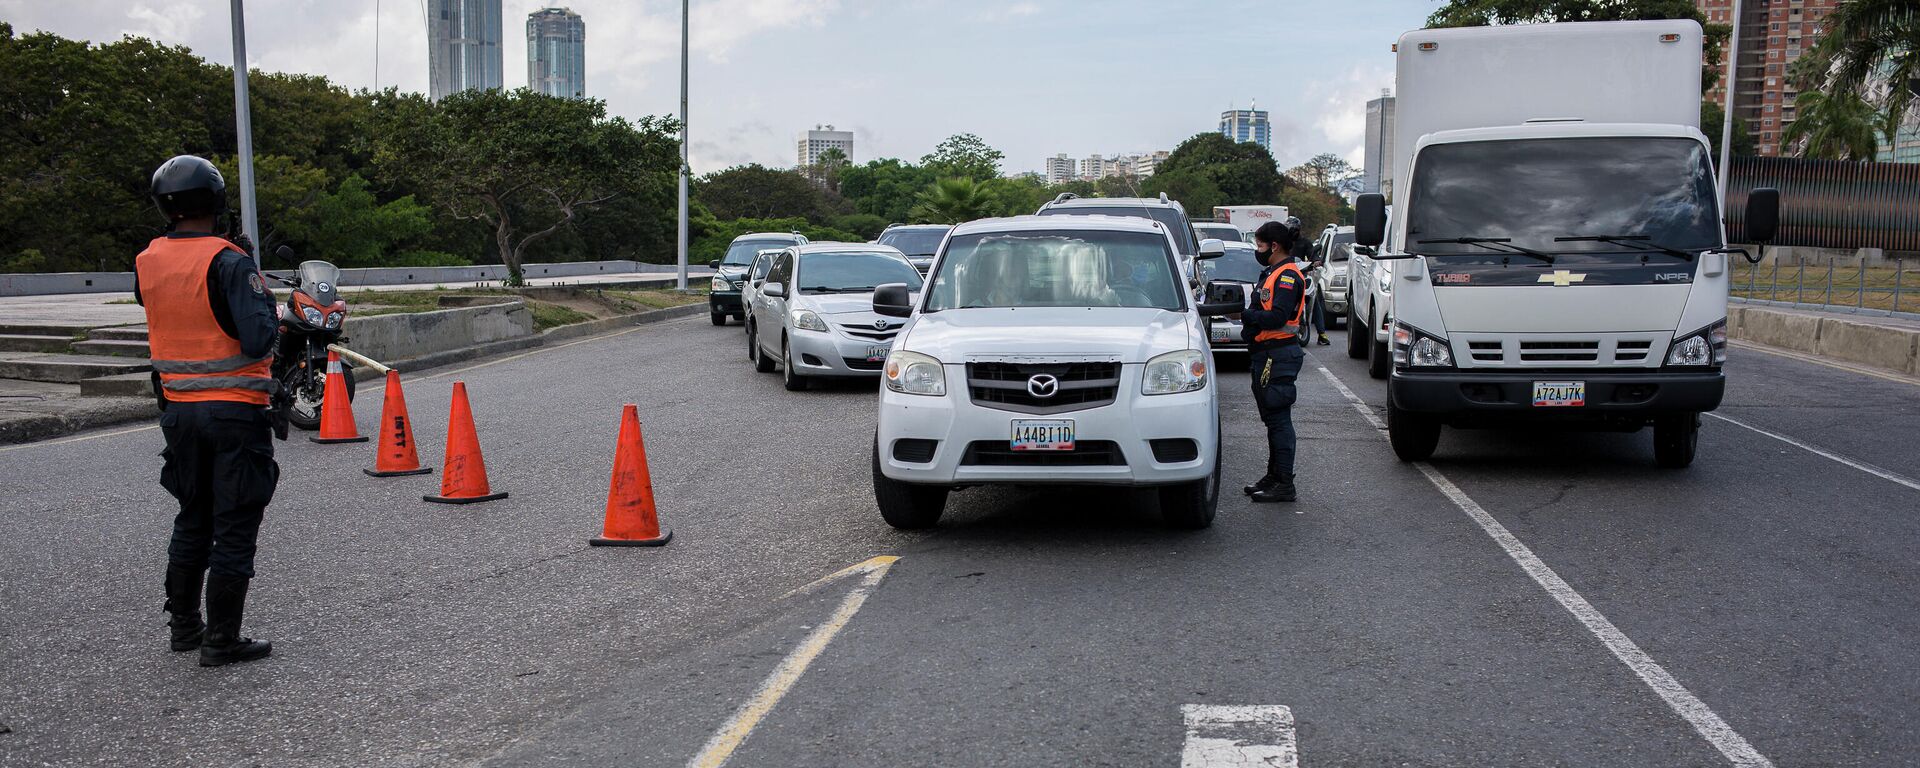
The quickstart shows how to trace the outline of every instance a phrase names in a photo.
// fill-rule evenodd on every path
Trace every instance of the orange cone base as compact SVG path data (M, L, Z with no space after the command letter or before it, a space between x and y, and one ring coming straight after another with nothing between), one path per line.
M370 438L363 436L355 436L344 438L329 438L311 437L309 438L313 443L327 444L368 442Z
M362 469L365 474L372 477L383 477L406 476L429 474L433 471L432 468L419 468L414 470L392 471L377 471L369 469Z
M424 501L436 503L455 504L469 504L508 498L508 492L498 492L472 497L448 497L431 495L422 497Z
M651 539L624 539L594 538L588 541L591 546L641 547L658 547L667 544L672 538L673 534L671 530L667 530L660 537Z

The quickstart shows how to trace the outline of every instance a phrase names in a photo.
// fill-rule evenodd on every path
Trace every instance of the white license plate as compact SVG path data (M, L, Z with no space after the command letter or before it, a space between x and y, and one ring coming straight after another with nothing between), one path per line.
M1570 382L1533 382L1533 406L1538 407L1576 407L1585 405L1585 383L1580 381Z
M1235 340L1235 335L1230 327L1218 325L1211 328L1211 340L1215 342L1229 342Z
M884 361L889 353L890 349L890 345L872 345L867 347L867 362L874 362Z
M1067 420L1015 419L1011 423L1011 449L1017 451L1069 451L1075 448L1074 421Z

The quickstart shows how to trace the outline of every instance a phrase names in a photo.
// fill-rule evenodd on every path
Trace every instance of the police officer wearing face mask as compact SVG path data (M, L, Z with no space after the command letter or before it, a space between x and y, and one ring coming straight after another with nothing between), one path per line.
M1256 258L1264 266L1252 304L1243 314L1243 340L1249 344L1252 387L1258 411L1267 431L1268 458L1266 475L1242 489L1256 502L1294 502L1297 498L1294 472L1296 436L1291 411L1296 398L1296 381L1305 355L1301 345L1306 279L1291 253L1300 240L1300 221L1291 217L1285 222L1267 222L1255 232Z
M165 441L160 484L180 502L173 527L165 585L172 649L198 652L201 666L219 666L268 656L271 644L239 635L253 564L258 530L279 478L271 441L270 397L279 388L269 371L278 328L274 302L253 259L232 242L213 233L226 206L224 181L216 167L200 157L180 156L167 161L153 174L151 194L171 226L136 257L136 300L145 308L152 366L163 411L160 422ZM199 612L203 580L207 611L204 625Z

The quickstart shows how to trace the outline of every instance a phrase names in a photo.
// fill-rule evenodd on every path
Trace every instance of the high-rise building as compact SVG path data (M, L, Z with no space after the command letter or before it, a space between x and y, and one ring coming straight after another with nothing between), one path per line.
M428 0L428 17L430 94L434 101L467 89L498 89L503 87L502 26L502 0Z
M1061 153L1046 159L1044 177L1047 183L1051 185L1056 185L1065 183L1076 178L1076 162L1065 153Z
M1250 108L1243 110L1230 110L1220 113L1219 132L1229 138L1239 142L1255 143L1271 151L1271 131L1269 113L1250 104Z
M1876 158L1879 162L1920 163L1920 116L1909 117L1906 126L1897 132L1893 142L1889 143L1882 137L1879 151Z
M1112 162L1098 154L1093 154L1080 162L1080 177L1088 180L1097 180L1113 174Z
M1391 198L1395 131L1395 99L1390 89L1383 89L1381 97L1367 102L1362 184L1362 193L1379 193Z
M853 152L853 133L849 131L837 131L833 125L816 125L814 129L802 132L797 139L797 158L799 167L805 167L817 164L822 153L830 149L838 149L846 159L852 160Z
M1732 19L1734 0L1694 0L1710 23L1732 25L1739 40L1739 54L1734 81L1734 115L1746 123L1756 142L1757 155L1776 156L1784 153L1781 140L1785 128L1795 117L1794 101L1798 93L1789 80L1790 67L1816 42L1822 21L1842 0L1744 0L1740 20ZM1721 82L1705 96L1710 102L1725 103L1725 48L1716 70L1722 73Z
M527 25L528 88L554 97L585 98L585 27L582 17L566 8L550 7L529 14Z
M1170 156L1170 152L1165 150L1134 156L1132 165L1134 174L1141 178L1150 177L1156 172L1158 165Z

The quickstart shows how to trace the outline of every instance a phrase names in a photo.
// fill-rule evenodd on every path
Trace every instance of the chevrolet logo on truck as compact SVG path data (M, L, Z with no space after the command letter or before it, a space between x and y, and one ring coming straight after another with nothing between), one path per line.
M1588 275L1584 273L1573 273L1568 270L1555 270L1557 271L1539 276L1537 283L1550 283L1556 286L1565 287L1584 281Z

